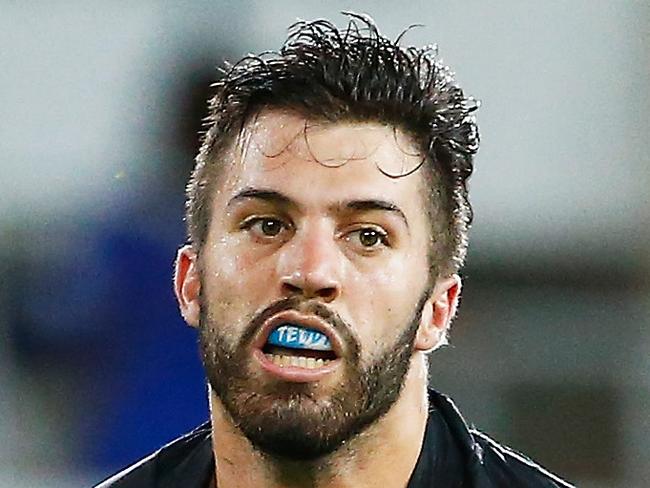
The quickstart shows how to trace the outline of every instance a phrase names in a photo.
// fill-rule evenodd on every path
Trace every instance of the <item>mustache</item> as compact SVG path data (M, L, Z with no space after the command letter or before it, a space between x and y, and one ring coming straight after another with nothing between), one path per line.
M313 315L328 323L343 341L347 343L356 350L358 347L358 341L350 326L334 311L320 302L305 299L298 297L289 297L277 301L271 304L255 315L249 324L241 338L241 343L246 344L253 340L256 333L263 325L267 320L279 313L290 310L296 311L303 314Z

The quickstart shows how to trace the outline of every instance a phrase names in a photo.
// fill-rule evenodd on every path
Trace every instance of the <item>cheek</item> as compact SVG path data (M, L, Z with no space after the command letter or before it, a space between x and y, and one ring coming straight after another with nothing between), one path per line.
M381 265L369 267L362 272L357 272L349 293L350 299L349 307L358 328L358 334L363 343L369 350L376 349L394 341L409 324L415 312L415 307L425 285L426 276L422 269L416 270L416 266L409 266L410 262L402 258L390 260Z
M226 292L233 287L238 288L244 286L248 286L248 281L259 275L256 257L248 253L235 249L223 243L222 245L213 245L210 249L210 255L207 260L207 265L204 269L204 273L215 283Z
M267 278L272 275L260 260L248 253L236 252L225 246L214 245L210 250L211 254L204 268L204 300L208 302L210 313L221 320L226 319L229 323L250 317L254 310L263 303L264 297L267 296L270 285Z

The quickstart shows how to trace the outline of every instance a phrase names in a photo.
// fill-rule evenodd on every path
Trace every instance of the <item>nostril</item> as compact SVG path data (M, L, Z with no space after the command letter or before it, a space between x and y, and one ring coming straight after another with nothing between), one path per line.
M313 272L294 271L293 273L281 277L280 281L282 293L289 296L297 295L301 295L305 298L319 298L330 302L337 298L340 293L340 289L338 281L325 276L321 273Z
M285 281L282 285L284 293L289 296L298 295L302 295L306 298L320 298L329 302L335 299L338 295L338 288L334 286L328 287L313 288L297 286L297 285L287 281Z
M337 293L337 288L335 287L325 287L318 290L317 290L316 294L321 298L328 300L332 300L336 297Z
M284 284L283 282L283 287L288 293L292 294L296 294L301 292L301 288L290 283L285 282Z

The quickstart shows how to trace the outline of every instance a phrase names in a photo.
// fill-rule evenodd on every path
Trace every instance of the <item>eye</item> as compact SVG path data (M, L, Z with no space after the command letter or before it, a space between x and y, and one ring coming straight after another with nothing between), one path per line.
M346 238L354 244L358 244L363 250L371 250L389 246L388 237L387 233L380 229L371 227L360 228L349 233Z
M286 223L279 219L271 217L254 217L246 220L241 224L240 228L244 230L248 230L260 237L269 237L269 238L278 236L282 231L287 229L289 227Z

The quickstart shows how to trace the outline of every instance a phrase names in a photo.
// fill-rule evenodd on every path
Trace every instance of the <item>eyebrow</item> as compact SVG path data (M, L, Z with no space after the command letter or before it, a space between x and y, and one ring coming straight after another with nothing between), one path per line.
M257 199L266 201L284 206L289 206L293 204L293 201L287 196L279 192L272 190L262 189L247 187L235 194L229 201L227 207L242 200Z
M409 227L407 218L401 209L395 204L389 201L376 199L361 199L338 202L333 205L332 208L339 211L344 210L371 211L380 211L392 213L396 215L403 221L407 228ZM227 206L230 206L242 200L255 199L277 204L286 207L297 206L295 202L288 196L274 190L247 187L236 193L230 200Z
M385 200L369 199L367 200L352 200L344 203L340 206L347 209L365 211L384 211L393 213L402 219L408 229L408 221L405 215L399 207L393 203Z

